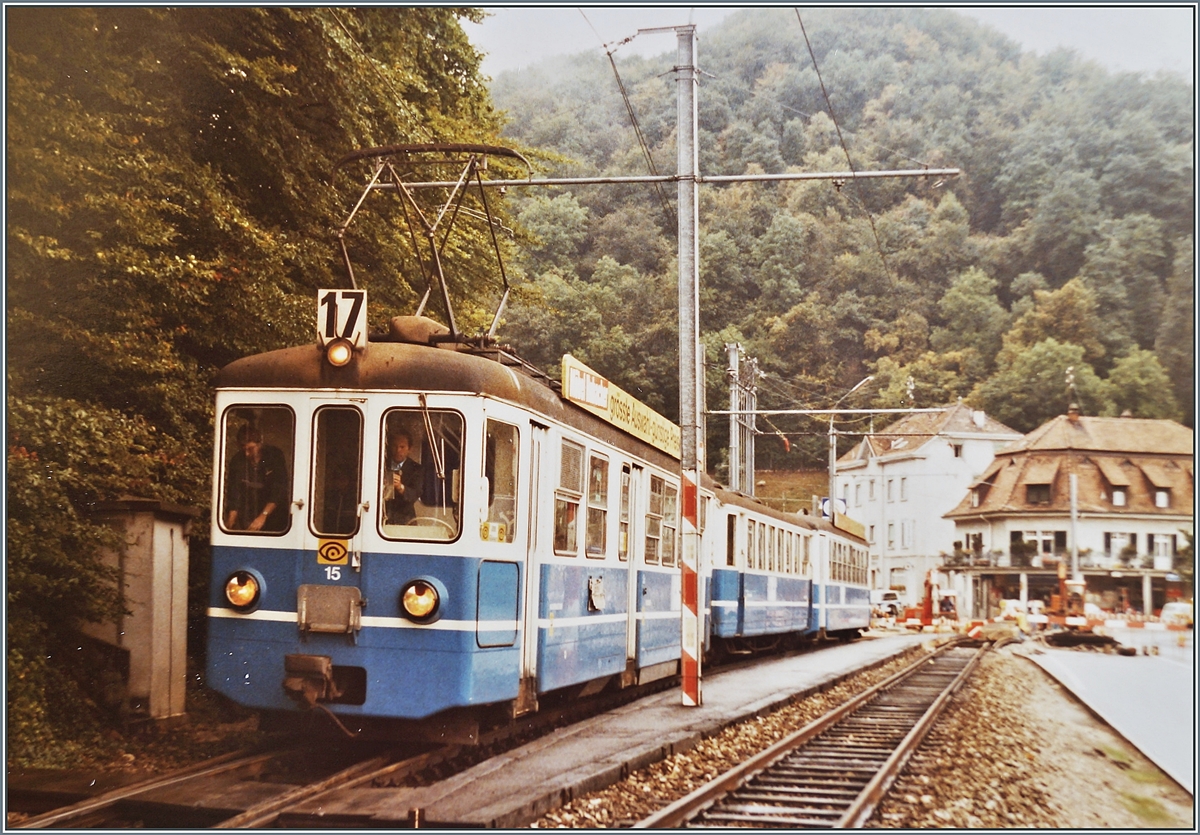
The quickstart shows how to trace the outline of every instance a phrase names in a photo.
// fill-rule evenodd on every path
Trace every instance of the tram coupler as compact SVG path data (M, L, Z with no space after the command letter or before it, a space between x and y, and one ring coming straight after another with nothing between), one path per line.
M290 654L285 656L285 676L282 685L288 696L307 708L315 707L317 702L335 700L343 694L334 682L332 658L328 656Z

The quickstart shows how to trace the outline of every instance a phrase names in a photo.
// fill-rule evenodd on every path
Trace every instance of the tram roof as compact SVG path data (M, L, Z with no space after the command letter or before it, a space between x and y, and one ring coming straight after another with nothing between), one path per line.
M349 391L407 391L456 393L486 396L518 405L613 444L667 470L677 469L679 461L560 397L545 378L539 379L520 361L499 350L476 351L399 342L373 341L347 365L338 369L326 361L323 349L316 344L286 348L242 358L222 368L215 377L216 388L345 390Z
M792 513L775 509L761 503L755 499L740 492L727 489L706 475L703 482L725 505L733 505L766 515L791 524L831 533L851 539L862 544L866 544L864 540L847 531L835 527L830 521L823 518L803 513Z

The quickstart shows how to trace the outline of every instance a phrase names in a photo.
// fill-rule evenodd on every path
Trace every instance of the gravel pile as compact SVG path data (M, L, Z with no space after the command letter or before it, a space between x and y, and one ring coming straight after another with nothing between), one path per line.
M691 792L718 775L761 751L905 666L925 649L915 648L910 652L879 667L859 674L827 691L793 703L768 714L727 728L715 736L702 741L690 751L670 757L633 774L620 783L578 799L548 814L532 825L541 828L596 828L627 827Z

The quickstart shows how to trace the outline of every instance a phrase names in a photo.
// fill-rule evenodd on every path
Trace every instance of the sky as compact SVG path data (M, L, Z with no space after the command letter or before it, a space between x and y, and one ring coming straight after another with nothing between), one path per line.
M1163 70L1194 77L1194 7L1177 5L1168 7L945 7L973 17L1003 32L1028 50L1043 54L1063 45L1113 71L1153 72ZM593 50L602 53L602 44L614 44L644 28L696 23L702 51L704 32L741 7L699 7L677 6L641 7L485 7L492 14L482 25L463 24L474 45L487 54L482 70L493 78L506 70L527 66L551 56ZM657 55L675 50L673 34L644 35L619 48L616 54Z

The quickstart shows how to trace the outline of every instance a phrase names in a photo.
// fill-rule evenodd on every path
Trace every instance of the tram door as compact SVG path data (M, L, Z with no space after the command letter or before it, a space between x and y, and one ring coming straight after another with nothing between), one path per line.
M353 588L342 595L353 599L361 586L361 568L363 441L363 414L357 406L349 402L314 399L309 471L309 490L305 510L303 561L299 575L301 595L330 596L309 586ZM357 618L347 615L350 621L329 627L343 626L350 633L358 630ZM307 611L315 611L318 604L329 603L322 600L308 600Z
M544 453L548 443L548 428L535 422L531 424L530 440L529 485L529 499L525 504L529 514L526 527L528 537L523 570L526 580L523 614L521 673L520 690L515 711L518 715L537 709L537 653L539 637L540 565L540 555L550 543L541 529L542 482L552 485L553 481L543 478Z
M636 465L624 465L621 472L620 503L619 555L627 571L628 611L627 636L627 670L636 668L638 623L641 606L641 583L638 575L644 551L644 541L636 523L645 516L641 509L639 489L643 478L643 469Z

